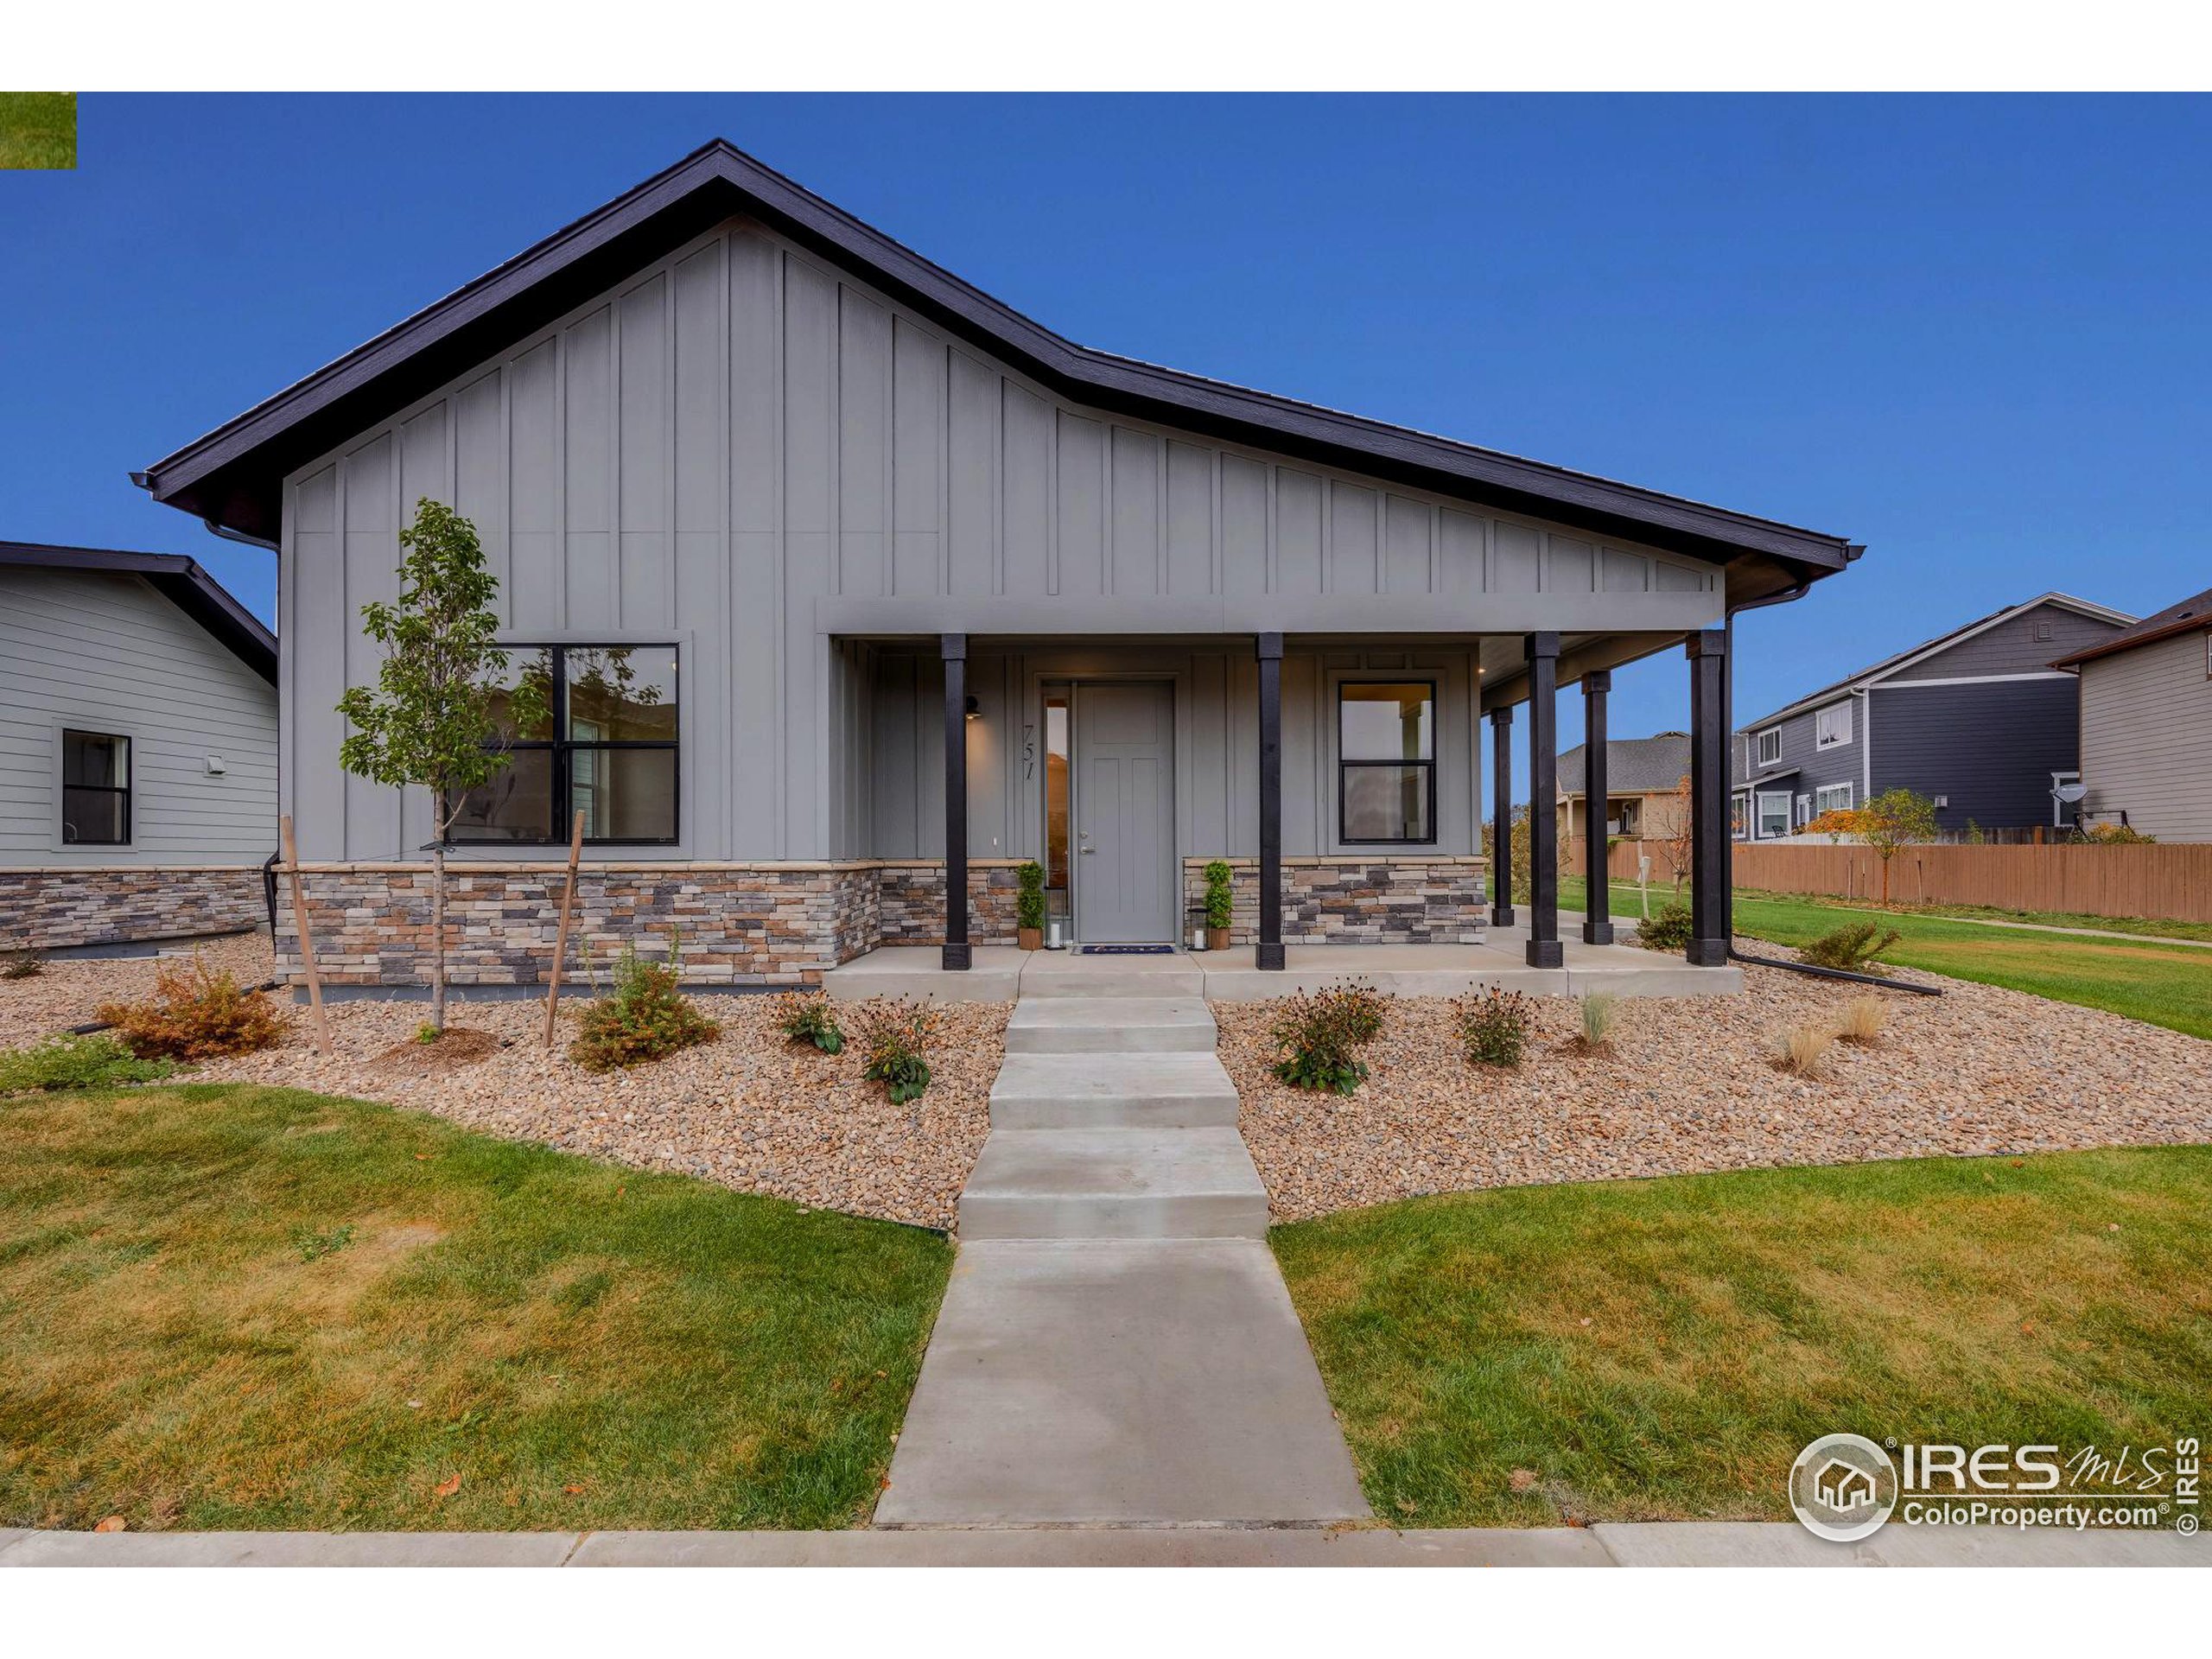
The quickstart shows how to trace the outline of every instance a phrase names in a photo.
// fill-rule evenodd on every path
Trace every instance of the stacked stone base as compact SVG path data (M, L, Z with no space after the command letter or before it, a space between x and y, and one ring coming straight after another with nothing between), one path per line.
M649 958L666 958L675 939L685 982L702 985L802 986L819 983L823 971L886 944L939 944L944 935L944 866L917 861L833 861L745 864L587 864L578 877L564 980L604 979L627 944ZM401 987L427 984L432 957L432 875L426 865L385 863L307 864L302 868L318 969L327 985ZM563 865L468 862L448 864L446 941L448 983L458 985L537 985L550 975L566 875ZM976 944L1014 944L1015 861L976 861L969 867L970 938ZM276 950L279 976L298 980L303 965L289 898L279 904Z
M53 950L233 932L264 925L267 913L263 878L258 868L214 867L50 868L0 870L0 950Z
M1284 857L1282 938L1287 944L1421 944L1480 943L1485 935L1485 860L1478 856L1435 855L1344 855ZM1228 859L1232 873L1231 944L1251 945L1258 938L1258 866L1255 859ZM1185 861L1185 903L1204 906L1205 857Z

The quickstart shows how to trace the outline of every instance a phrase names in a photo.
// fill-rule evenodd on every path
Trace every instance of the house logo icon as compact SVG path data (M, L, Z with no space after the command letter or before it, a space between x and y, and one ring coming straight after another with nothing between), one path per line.
M1870 1535L1888 1520L1897 1499L1898 1484L1895 1465L1883 1447L1859 1434L1839 1433L1822 1437L1805 1447L1792 1466L1788 1484L1791 1506L1801 1522L1817 1537L1847 1543Z

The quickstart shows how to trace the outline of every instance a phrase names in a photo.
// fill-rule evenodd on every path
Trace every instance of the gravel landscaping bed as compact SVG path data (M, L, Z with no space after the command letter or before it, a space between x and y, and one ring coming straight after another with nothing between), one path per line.
M39 974L20 980L0 979L0 1048L29 1046L55 1032L95 1020L97 1007L110 1001L133 1001L151 995L159 963L151 957L45 961ZM272 950L266 932L254 931L198 942L197 950L210 966L230 970L242 985L253 986L267 982L273 972ZM195 947L188 941L162 945L162 949L188 956Z
M1271 1002L1217 1003L1221 1056L1242 1096L1240 1125L1280 1220L1450 1190L1945 1154L1991 1154L2115 1146L2212 1142L2212 1043L2100 1011L1904 969L1897 977L1943 987L1941 999L1876 991L1889 1015L1882 1039L1871 1048L1837 1044L1809 1079L1779 1071L1770 1060L1774 1039L1793 1024L1833 1020L1860 988L1748 966L1742 996L1623 1001L1610 1057L1583 1057L1566 1046L1580 1028L1572 1000L1538 998L1529 1055L1516 1072L1479 1071L1463 1061L1448 998L1395 1001L1382 1037L1366 1052L1372 1077L1350 1098L1292 1090L1272 1076Z
M414 1075L378 1058L413 1037L427 1013L423 1003L361 1001L330 1006L334 1056L315 1055L305 1008L289 1009L290 1037L281 1048L195 1066L189 1079L277 1084L420 1109L481 1131L643 1167L674 1171L813 1206L941 1229L951 1226L957 1199L988 1130L988 1090L1000 1064L1007 1006L959 1003L939 1007L940 1027L928 1054L933 1078L920 1101L893 1107L880 1085L862 1081L856 1044L837 1057L789 1046L773 1024L774 997L715 995L694 1000L721 1028L718 1039L632 1069L593 1075L565 1055L584 997L566 1002L555 1050L541 1049L542 1002L461 1002L449 1010L450 1027L486 1032L503 1043L484 1058L436 1075Z

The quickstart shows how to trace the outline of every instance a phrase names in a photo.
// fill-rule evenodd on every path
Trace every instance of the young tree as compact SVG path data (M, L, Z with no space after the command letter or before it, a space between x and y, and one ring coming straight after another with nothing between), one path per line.
M1861 840L1874 849L1882 864L1882 905L1890 903L1890 864L1898 850L1905 845L1934 841L1939 830L1933 801L1905 788L1892 788L1869 799L1857 812L1856 830Z
M1691 778L1686 773L1680 778L1669 804L1661 811L1652 813L1662 832L1656 840L1662 861L1667 867L1675 898L1679 899L1693 861L1694 841L1694 815Z
M505 681L510 657L495 644L497 580L487 569L474 524L450 509L427 499L418 501L414 523L401 532L400 594L395 606L375 601L362 607L363 630L387 652L376 689L350 688L336 707L353 728L339 752L345 770L387 785L423 787L429 795L432 815L432 1029L442 1033L445 1024L445 856L449 830L468 791L487 783L512 761L502 741L501 711L509 733L537 730L548 717L543 676L526 674L512 688Z

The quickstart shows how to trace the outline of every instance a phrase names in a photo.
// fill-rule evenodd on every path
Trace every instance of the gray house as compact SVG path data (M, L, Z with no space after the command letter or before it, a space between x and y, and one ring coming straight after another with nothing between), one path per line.
M2060 659L2054 666L2075 675L2079 685L2081 780L2088 791L2081 804L2085 821L2123 823L2163 841L2212 842L2212 590L2206 590Z
M2053 785L2078 772L2077 687L2073 677L2051 666L2057 658L2107 639L2135 620L2123 613L2058 593L2048 593L1985 616L1810 694L1736 731L1732 760L1733 833L1738 840L1786 840L1821 812L1856 806L1890 788L1904 787L1936 800L1939 825L1948 830L2024 829L2058 823Z
M506 639L560 688L553 724L518 736L516 766L467 809L458 937L465 976L528 980L543 965L549 874L575 811L587 817L585 909L595 930L683 925L687 972L704 981L801 982L879 944L931 942L958 968L975 941L1012 940L1014 865L1040 860L1065 928L1086 945L1177 941L1209 858L1239 867L1237 936L1274 968L1287 941L1459 941L1510 912L1484 904L1479 721L1489 715L1497 766L1520 708L1541 791L1551 791L1560 677L1600 700L1610 666L1688 644L1717 861L1725 807L1723 657L1731 607L1833 575L1859 551L1847 541L1076 346L721 143L713 143L140 474L153 497L277 552L285 791L340 978L401 981L415 974L428 804L342 774L334 702L376 669L357 611L394 591L395 535L420 497L447 500L477 524L502 585ZM1540 849L1529 960L1559 961L1550 861ZM1716 880L1697 949L1713 960L1727 938Z
M0 542L0 946L48 948L213 932L253 925L265 914L258 866L276 850L278 647L271 633L189 557Z

